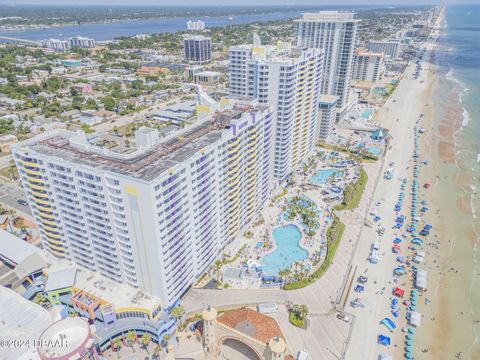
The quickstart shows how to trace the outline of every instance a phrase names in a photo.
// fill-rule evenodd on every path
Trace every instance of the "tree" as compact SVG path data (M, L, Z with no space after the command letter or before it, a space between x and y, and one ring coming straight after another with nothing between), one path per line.
M162 349L161 345L157 345L154 349L153 352L154 352L154 356L157 360L159 357L159 355Z
M117 352L117 358L120 358L120 354L119 351L121 347L122 341L120 337L116 337L118 338L113 339L112 344L113 342L113 347L115 352Z
M297 313L300 318L304 320L305 320L309 313L309 309L308 309L307 305L301 305L297 307Z
M134 345L137 339L137 335L135 330L132 330L127 333L127 340L129 344L132 348L132 351L135 352L134 347Z
M115 99L111 96L106 96L102 98L101 101L103 104L105 109L109 111L114 111L115 109L116 104Z
M152 340L152 336L148 333L144 333L141 339L142 344L144 348L147 352L148 354L148 346L151 340Z
M171 311L171 316L175 318L177 322L178 322L181 317L182 317L185 312L185 311L184 307L180 305L181 306L179 306L175 308Z

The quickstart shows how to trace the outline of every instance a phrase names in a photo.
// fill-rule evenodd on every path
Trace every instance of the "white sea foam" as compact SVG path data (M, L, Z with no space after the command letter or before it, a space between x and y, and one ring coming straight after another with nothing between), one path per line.
M466 127L471 120L471 117L469 112L464 108L463 109L463 114L462 112L463 117L462 124L463 127Z

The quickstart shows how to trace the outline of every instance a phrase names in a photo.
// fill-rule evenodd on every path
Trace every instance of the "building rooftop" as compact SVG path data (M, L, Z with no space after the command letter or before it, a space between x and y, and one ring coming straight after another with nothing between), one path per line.
M154 309L161 305L160 299L135 288L131 287L127 285L118 283L105 277L100 274L77 266L65 261L56 260L51 266L49 271L60 271L74 267L76 272L75 280L73 286L77 290L83 290L109 303L114 304L116 309L132 307L150 310Z
M0 285L0 309L8 309L8 311L2 311L0 331L0 338L4 340L27 340L36 339L39 335L52 321L51 317L48 311L35 303L25 299L14 291ZM3 347L1 351L1 359L39 359L35 357L36 353L31 353L27 347Z
M164 172L192 157L201 150L220 139L223 131L229 127L232 121L252 111L264 111L269 107L265 105L238 105L230 109L217 112L212 117L208 117L184 128L178 132L165 137L156 145L152 147L135 151L129 154L120 154L90 145L84 134L61 130L55 130L14 145L16 148L29 149L35 152L70 163L88 166L96 169L136 178L147 182L151 182Z
M321 103L330 104L334 104L338 101L338 97L334 95L330 95L322 94L320 97L319 102Z
M0 257L13 265L17 265L31 255L35 253L41 253L41 250L35 246L12 234L5 230L0 229Z
M55 290L73 287L75 283L76 274L76 270L77 269L73 268L66 269L57 271L53 271L49 269L48 274L48 279L45 288L45 292L53 291Z
M79 349L82 344L87 341L90 336L91 338L90 326L86 320L78 317L69 317L55 322L43 331L40 337L40 341L51 342L60 342L63 346L41 346L37 348L40 354L49 358L58 358L69 354Z
M354 12L325 11L320 11L315 13L303 13L303 18L294 20L296 22L359 22L362 20L354 18Z
M237 330L264 343L268 343L273 337L277 337L284 339L284 336L276 320L269 316L260 313L251 309L238 309L236 310L226 311L224 314L217 318L217 321L229 327Z

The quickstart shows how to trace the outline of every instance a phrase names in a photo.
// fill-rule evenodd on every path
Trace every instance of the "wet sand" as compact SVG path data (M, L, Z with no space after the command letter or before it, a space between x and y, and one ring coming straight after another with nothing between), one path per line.
M429 181L432 185L426 194L430 210L425 217L434 227L433 235L427 239L435 245L438 240L438 249L434 246L428 247L429 254L423 267L429 270L429 289L426 294L432 302L428 305L421 303L418 310L424 315L422 324L417 333L415 359L480 359L480 347L475 344L475 332L479 327L471 302L470 295L473 277L480 275L475 273L475 268L473 252L477 242L477 234L473 226L471 201L470 197L472 178L463 171L466 165L458 158L459 146L456 140L462 123L462 108L458 101L458 93L451 91L445 95L445 89L451 87L450 82L445 78L445 74L439 74L435 77L434 90L431 95L431 103L439 104L443 102L444 106L437 106L430 116L425 116L422 126L433 130L421 139L422 160L430 160L429 166L422 167L421 182ZM419 350L426 348L430 351L424 353Z

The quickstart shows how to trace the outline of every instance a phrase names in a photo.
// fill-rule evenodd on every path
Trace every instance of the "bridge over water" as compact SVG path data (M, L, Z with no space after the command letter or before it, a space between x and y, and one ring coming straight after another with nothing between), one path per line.
M21 45L36 46L41 46L41 42L26 39L22 39L13 37L4 36L0 36L0 43L5 43Z

